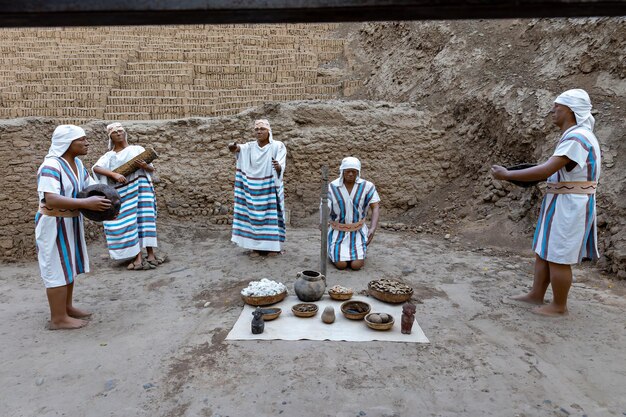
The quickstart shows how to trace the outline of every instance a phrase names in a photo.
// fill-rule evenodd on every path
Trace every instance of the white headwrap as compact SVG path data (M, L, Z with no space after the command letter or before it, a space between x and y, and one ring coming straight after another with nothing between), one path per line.
M556 98L555 103L556 103L569 107L575 115L576 119L577 125L584 127L593 132L595 120L591 113L592 105L588 94L585 90L579 89L572 89L563 93Z
M254 128L264 128L268 129L269 133L269 142L273 142L273 136L269 121L266 119L259 119L254 122Z
M260 119L255 121L254 126L256 128L261 128L261 127L271 130L271 128L268 120L266 119Z
M73 125L58 125L54 131L52 137L52 143L46 157L61 157L68 149L73 141L86 136L85 131L80 127Z
M344 170L349 169L356 169L358 172L356 179L358 180L360 176L361 166L360 160L354 157L347 157L342 160L340 167L340 180L342 184L343 182L343 174Z
M125 135L127 133L121 123L117 122L115 122L106 126L108 138L109 138L108 147L109 150L113 149L112 148L111 134L115 131L119 130L120 129L124 130Z

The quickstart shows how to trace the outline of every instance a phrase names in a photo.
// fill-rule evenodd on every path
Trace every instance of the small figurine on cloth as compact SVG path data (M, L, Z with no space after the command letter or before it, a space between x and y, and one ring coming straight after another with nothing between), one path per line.
M402 308L401 325L401 334L411 334L411 330L415 319L416 307L414 304L409 303L405 303Z
M264 329L264 325L263 312L258 306L255 311L252 312L253 317L251 324L251 330L253 334L259 334L263 333Z

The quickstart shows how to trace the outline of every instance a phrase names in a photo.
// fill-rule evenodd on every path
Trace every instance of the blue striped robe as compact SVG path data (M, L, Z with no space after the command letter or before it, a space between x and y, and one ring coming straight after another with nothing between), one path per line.
M597 246L596 203L595 195L577 194L555 194L547 193L543 199L539 217L533 240L533 249L538 256L547 261L560 264L576 264L586 258L594 260L599 257ZM548 178L549 182L599 181L601 161L599 144L594 134L587 129L579 126L574 126L566 131L562 136L553 155L558 156L565 156L578 164L569 172L564 167Z
M380 198L373 183L359 178L355 182L351 193L349 194L342 180L338 178L329 184L328 199L330 220L345 224L356 223L366 217L370 204L379 202ZM328 228L328 256L332 262L357 260L366 258L368 228L365 222L359 231L349 232L344 232Z
M270 136L270 143L262 148L254 141L239 145L240 149L237 155L237 168L234 189L234 208L231 241L246 249L279 252L281 248L281 244L285 241L286 231L284 216L284 189L283 178L286 162L286 148L282 142L273 140ZM278 175L272 165L272 158L278 161L282 168Z
M142 168L125 177L128 183L114 185L121 198L121 205L120 212L115 220L103 222L109 253L112 259L120 260L132 258L141 252L141 248L158 247L156 222L157 214L156 197L150 175ZM117 153L109 151L98 160L94 166L99 166L112 171L146 150L142 146L132 145ZM100 182L108 183L105 176L99 175Z
M38 211L35 217L35 230L36 244L41 276L47 289L72 284L76 275L89 272L89 261L84 234L82 213L75 217L55 217L42 214ZM38 170L37 183L37 189L40 201L44 200L44 193L50 193L73 198L84 188L96 183L90 176L79 158L75 158L78 176L74 172L66 161L59 157L47 157Z

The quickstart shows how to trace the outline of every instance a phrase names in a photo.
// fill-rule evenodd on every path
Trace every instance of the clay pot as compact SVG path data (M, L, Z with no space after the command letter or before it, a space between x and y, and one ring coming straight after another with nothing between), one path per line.
M294 285L294 291L299 299L305 302L310 302L317 301L322 298L326 288L326 281L325 276L316 271L305 270L297 273L297 279Z
M115 188L111 186L103 184L96 184L85 188L77 194L77 198L86 198L94 196L103 196L111 201L111 205L109 209L102 211L94 211L85 209L81 210L82 214L91 220L98 222L116 219L121 207L121 199L119 194Z
M331 306L327 306L324 310L324 311L321 318L324 323L329 324L333 323L335 320L335 312L333 307Z

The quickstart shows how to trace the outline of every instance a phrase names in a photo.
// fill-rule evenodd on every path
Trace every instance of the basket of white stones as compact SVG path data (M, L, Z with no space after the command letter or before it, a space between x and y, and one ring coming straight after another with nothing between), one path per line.
M265 278L264 278L259 281L251 281L248 286L241 291L242 298L245 303L254 306L264 306L277 303L283 300L287 295L287 289L284 284Z

